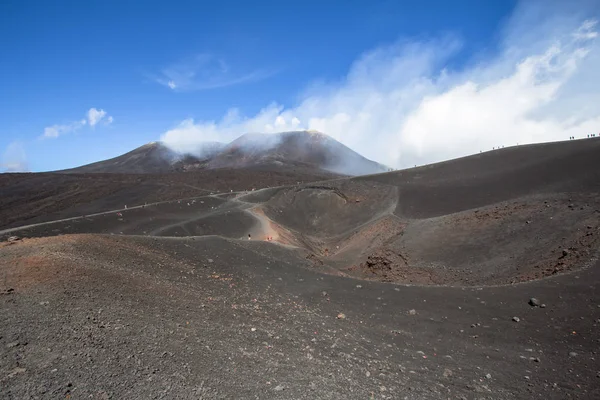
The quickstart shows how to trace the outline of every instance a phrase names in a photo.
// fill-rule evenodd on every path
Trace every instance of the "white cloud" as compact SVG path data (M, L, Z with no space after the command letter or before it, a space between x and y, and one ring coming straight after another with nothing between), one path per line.
M88 122L91 127L93 127L101 121L106 117L107 118L105 122L107 124L108 124L112 123L113 119L112 117L106 115L108 114L102 109L90 108L87 113Z
M45 128L43 136L45 138L56 138L64 134L68 133L73 132L83 127L87 122L84 118L82 120L60 125L59 124L50 126Z
M265 70L259 69L251 71L236 71L229 66L224 60L209 54L201 54L178 62L163 69L158 76L150 77L159 84L166 86L172 90L183 91L204 90L224 87L261 80L273 75L276 71Z
M578 40L587 39L593 39L598 37L598 32L594 30L598 22L595 20L586 20L573 35L575 39L580 39Z
M461 42L450 36L428 41L401 41L391 46L380 47L361 56L351 67L345 79L337 84L312 86L306 90L297 106L289 108L276 104L269 105L253 117L244 117L236 110L231 110L219 121L196 121L189 119L162 135L161 139L176 150L190 150L203 141L229 141L246 132L272 132L301 129L314 129L326 133L367 157L394 167L405 167L458 157L501 146L566 139L570 136L583 137L600 130L600 47L597 41L596 21L584 15L585 7L565 6L561 2L527 2L520 4L502 32L501 46L494 55L456 70L448 68L453 58L460 55ZM577 14L569 14L570 10L577 10Z
M113 117L107 115L106 111L102 110L103 109L90 108L86 114L86 118L65 124L57 124L44 128L44 132L41 138L56 138L65 134L77 131L88 124L93 127L103 120L104 120L104 125L110 125L113 121Z
M3 154L2 159L0 163L0 168L5 172L25 172L29 170L28 167L27 158L25 152L21 143L17 142L13 142L8 145Z

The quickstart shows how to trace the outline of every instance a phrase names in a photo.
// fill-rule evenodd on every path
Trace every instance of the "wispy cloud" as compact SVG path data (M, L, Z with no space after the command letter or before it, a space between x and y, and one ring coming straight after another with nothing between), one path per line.
M112 117L107 115L106 111L102 109L100 109L92 108L88 110L87 115L88 122L91 127L93 127L104 119L105 123L105 124L109 124L113 122L113 118Z
M161 139L175 149L189 149L204 141L228 141L246 132L272 132L300 129L314 129L324 132L368 157L394 167L405 167L458 157L501 146L566 139L570 136L583 137L600 129L600 50L596 20L582 15L585 7L567 6L561 3L527 1L520 4L502 32L501 48L492 56L457 70L448 69L449 62L460 52L461 44L455 37L447 36L427 41L402 40L393 45L378 48L364 54L355 61L342 83L310 87L302 96L298 106L287 108L276 103L268 105L253 117L242 116L238 110L231 110L219 121L201 121L187 120L163 134Z
M23 147L20 142L13 142L8 145L3 154L0 164L0 168L5 172L27 172L29 169L26 155Z
M113 121L113 117L108 115L107 112L102 109L90 108L86 114L86 118L68 123L64 124L57 124L44 128L44 132L41 138L56 138L65 134L77 131L89 124L92 128L103 120L104 125L110 125Z
M44 128L44 132L43 137L48 138L56 138L64 134L76 131L80 129L86 125L87 121L83 118L82 120L76 121L66 124L59 125L59 124L54 125Z
M162 70L158 76L151 76L154 81L175 91L188 91L212 89L259 81L267 78L273 75L277 71L260 69L249 71L242 71L232 68L222 59L209 54L201 54L168 66Z

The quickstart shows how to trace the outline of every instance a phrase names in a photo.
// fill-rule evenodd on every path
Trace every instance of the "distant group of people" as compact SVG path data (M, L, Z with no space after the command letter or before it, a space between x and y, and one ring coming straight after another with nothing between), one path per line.
M589 134L588 133L587 138L594 138L599 136L596 134ZM571 136L570 135L569 140L575 140L575 136Z

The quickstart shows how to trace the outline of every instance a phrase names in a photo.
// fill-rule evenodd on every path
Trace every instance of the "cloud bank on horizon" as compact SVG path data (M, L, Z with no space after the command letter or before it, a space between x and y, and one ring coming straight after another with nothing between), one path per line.
M162 135L161 140L176 151L188 152L192 149L200 149L203 142L227 142L247 132L276 132L306 129L317 130L327 134L370 159L398 168L446 160L502 146L568 139L569 136L582 137L600 130L600 46L598 42L598 23L593 13L583 14L583 7L547 2L522 2L503 29L500 50L492 56L483 57L460 69L452 70L446 67L461 50L462 44L458 38L448 35L425 41L405 40L367 52L356 60L341 83L309 87L294 108L274 103L266 106L254 116L245 116L235 109L228 110L220 121L197 121L188 118Z

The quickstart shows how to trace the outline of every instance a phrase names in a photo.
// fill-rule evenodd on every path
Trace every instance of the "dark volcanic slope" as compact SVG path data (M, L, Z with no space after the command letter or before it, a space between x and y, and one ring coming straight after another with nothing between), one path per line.
M508 148L448 162L392 173L256 190L199 195L194 200L176 201L0 232L3 240L12 234L28 238L0 244L0 383L4 398L118 398L429 399L600 399L598 344L600 340L600 170L600 139Z
M207 166L211 168L230 167L244 167L256 165L273 165L298 164L311 165L340 174L349 175L361 175L385 172L389 170L382 165L367 159L329 136L318 132L302 131L275 134L245 134L228 145L218 154L207 162Z
M10 227L90 214L98 212L118 209L168 200L187 198L219 192L225 192L308 182L336 177L332 174L324 171L301 171L283 168L279 171L267 170L233 170L227 169L165 174L67 174L51 173L29 174L0 174L0 229Z
M64 173L131 173L135 174L146 173L163 173L172 171L172 164L177 160L178 155L161 143L157 142L152 142L122 155L111 159L98 162L67 170L57 171Z
M115 158L59 172L66 173L159 173L202 170L220 168L237 169L242 168L246 169L250 168L266 170L295 169L314 174L318 174L324 171L345 175L360 175L387 172L386 167L363 157L325 134L306 131L273 134L246 134L227 145L216 143L206 143L193 154L177 154L161 143L153 142Z
M598 264L583 272L513 287L477 289L412 287L360 281L320 274L298 255L267 242L231 241L214 237L182 239L78 235L27 240L0 249L1 296L0 319L0 368L3 398L91 398L310 399L530 399L597 399L600 393L597 381L600 306ZM532 295L545 304L545 308L532 307L526 303Z

